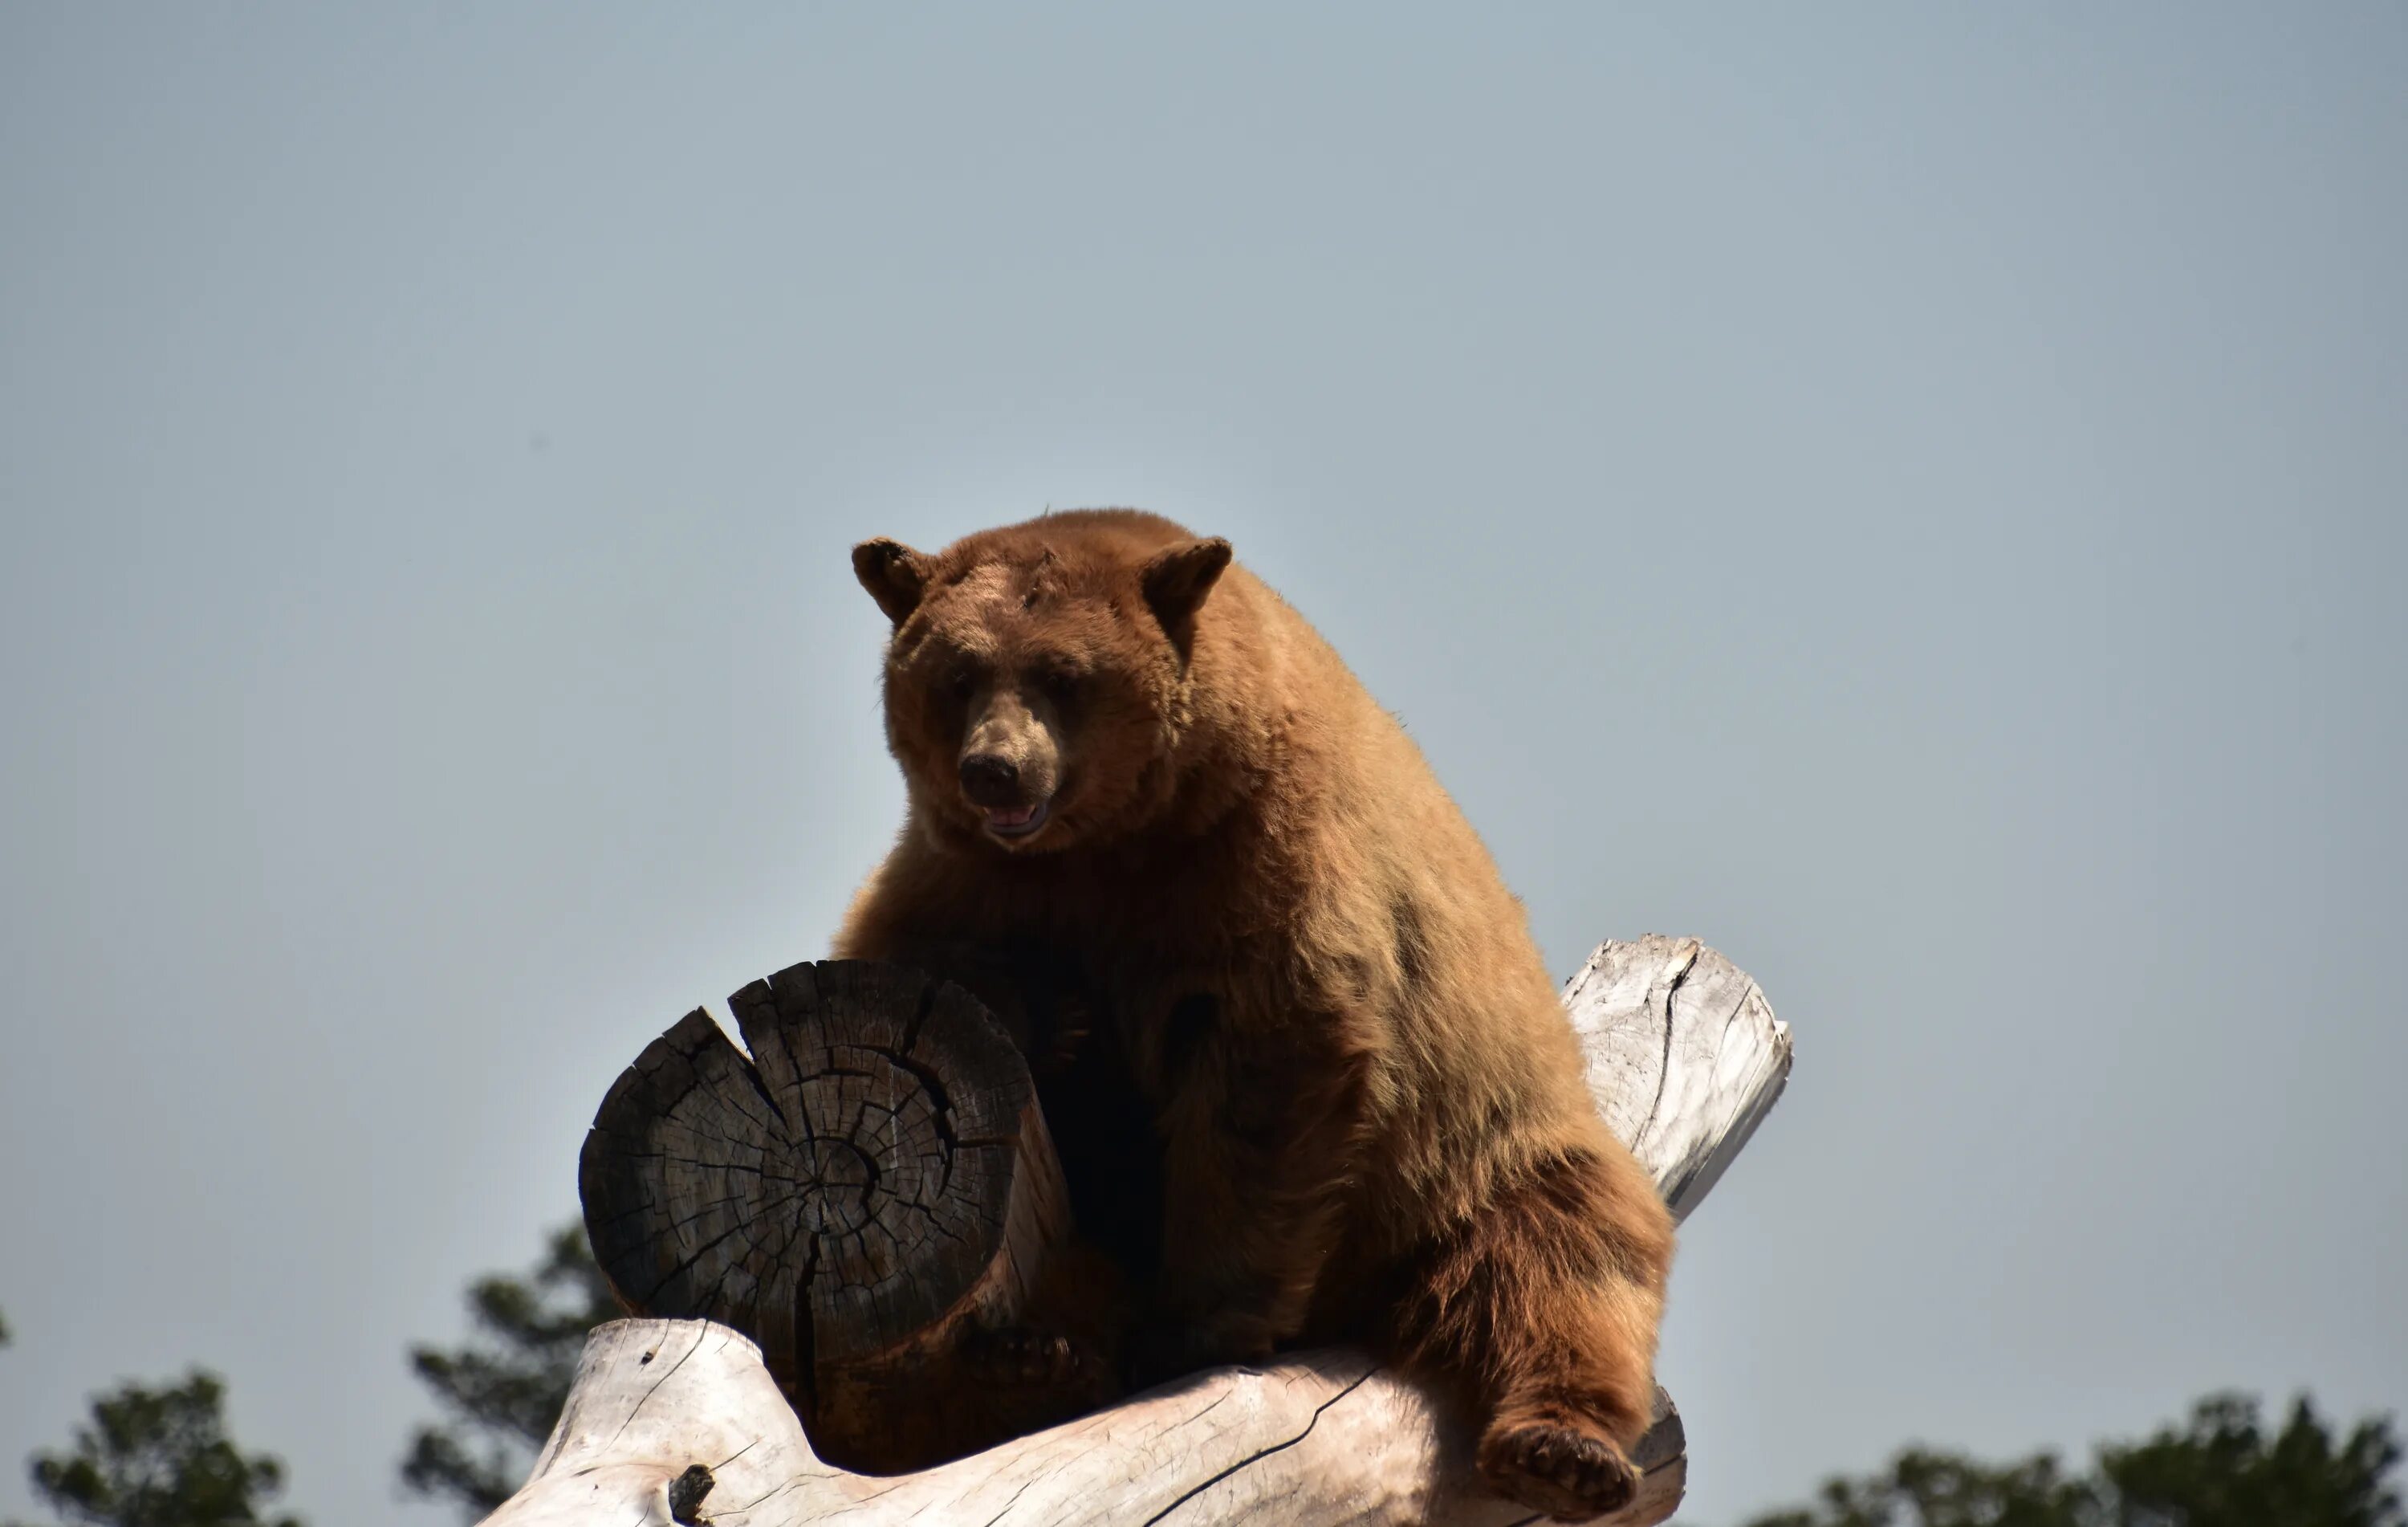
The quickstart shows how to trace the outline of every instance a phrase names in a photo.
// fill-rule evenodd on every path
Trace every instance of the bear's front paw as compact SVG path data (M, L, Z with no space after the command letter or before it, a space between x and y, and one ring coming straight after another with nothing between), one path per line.
M1563 1521L1585 1520L1619 1509L1633 1498L1640 1477L1622 1450L1602 1434L1553 1420L1500 1421L1483 1436L1478 1454L1479 1468L1492 1489L1510 1499Z
M1146 1388L1189 1373L1220 1366L1260 1364L1270 1357L1271 1341L1250 1330L1210 1323L1198 1324L1167 1319L1142 1324L1129 1335L1124 1367L1126 1380L1131 1390Z
M982 1378L1000 1387L1060 1387L1078 1381L1094 1366L1088 1356L1066 1336L1026 1326L1010 1325L996 1328L973 1327L963 1338L962 1355Z

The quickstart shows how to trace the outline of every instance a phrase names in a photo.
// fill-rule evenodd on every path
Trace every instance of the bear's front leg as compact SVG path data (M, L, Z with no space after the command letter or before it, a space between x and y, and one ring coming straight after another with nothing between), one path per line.
M1151 1315L1130 1339L1130 1374L1140 1385L1204 1367L1258 1361L1302 1329L1321 1270L1338 1245L1363 1125L1365 1065L1335 1020L1302 1019L1268 1035L1219 1031L1194 1046L1164 1108L1165 1211L1162 1267Z

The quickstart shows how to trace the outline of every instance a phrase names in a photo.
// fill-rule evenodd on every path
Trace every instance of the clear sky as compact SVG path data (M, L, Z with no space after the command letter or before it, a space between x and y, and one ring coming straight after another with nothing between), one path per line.
M1559 972L1606 934L1698 932L1758 977L1799 1042L1788 1097L1686 1233L1661 1365L1693 1437L1692 1520L1727 1522L1917 1437L1996 1453L2145 1430L2214 1386L2314 1392L2344 1415L2408 1405L2408 1050L2399 977L2408 769L2408 10L2398 6L763 7L26 4L0 7L0 1514L28 1509L21 1465L107 1383L204 1361L227 1375L239 1435L291 1461L294 1504L322 1524L442 1520L394 1497L392 1469L423 1401L404 1347L462 1333L461 1289L573 1213L575 1151L610 1078L681 1011L816 954L900 815L873 690L882 619L850 579L847 546L877 533L926 545L1050 505L1140 504L1228 537L1404 716L1523 896Z

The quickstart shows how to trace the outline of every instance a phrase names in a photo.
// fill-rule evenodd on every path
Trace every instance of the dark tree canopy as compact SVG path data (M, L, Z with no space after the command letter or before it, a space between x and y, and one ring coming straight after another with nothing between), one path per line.
M2219 1527L2248 1522L2258 1527L2399 1527L2405 1521L2396 1468L2403 1455L2388 1418L2360 1421L2345 1438L2334 1438L2304 1395L2295 1400L2285 1425L2270 1435L2261 1424L2254 1400L2225 1394L2199 1404L2186 1430L2167 1429L2139 1445L2100 1448L2100 1469L2133 1527Z
M2069 1476L2048 1453L2000 1466L1914 1448L1900 1453L1884 1474L1826 1483L1815 1506L1758 1517L1749 1527L2407 1527L2395 1472L2402 1452L2387 1418L2363 1421L2338 1439L2301 1396L2279 1430L2269 1433L2253 1399L2221 1394L2197 1404L2186 1424L2164 1429L2137 1445L2101 1445L2091 1471Z
M226 1435L222 1417L223 1385L215 1376L194 1369L178 1385L151 1390L132 1383L94 1400L90 1424L77 1428L70 1450L34 1454L29 1471L36 1494L68 1521L97 1527L301 1527L298 1517L266 1517L261 1508L284 1489L282 1462L265 1453L245 1456Z
M473 1284L466 1298L477 1334L456 1350L420 1346L411 1351L412 1369L435 1394L446 1419L416 1431L401 1468L401 1481L411 1494L457 1503L471 1521L497 1507L523 1481L566 1400L589 1330L622 1314L591 1253L580 1223L552 1232L540 1262L522 1275L491 1275Z

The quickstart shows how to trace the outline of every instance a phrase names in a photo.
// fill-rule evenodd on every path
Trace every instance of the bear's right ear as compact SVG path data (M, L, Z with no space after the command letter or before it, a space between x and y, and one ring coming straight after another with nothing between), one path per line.
M896 627L900 626L919 605L924 595L928 569L925 556L890 539L879 538L855 545L851 555L857 579Z

